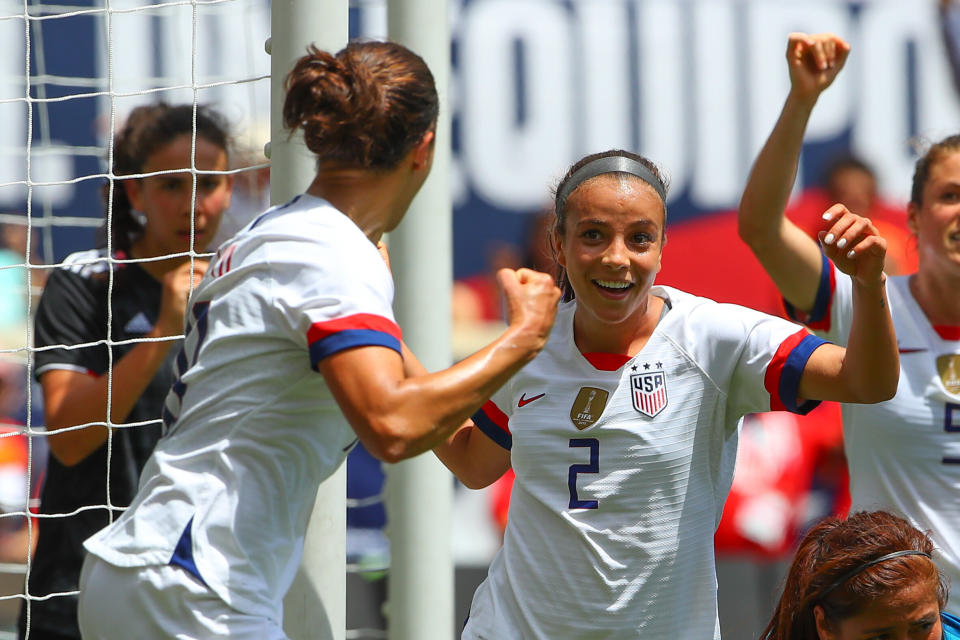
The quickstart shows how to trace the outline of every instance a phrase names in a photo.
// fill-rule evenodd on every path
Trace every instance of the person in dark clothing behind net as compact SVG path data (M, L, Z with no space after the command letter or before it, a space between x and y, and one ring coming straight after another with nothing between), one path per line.
M79 638L76 595L84 551L82 542L118 515L116 509L128 506L137 489L140 473L160 436L163 401L173 381L172 360L181 344L187 298L208 265L196 256L211 242L230 197L233 177L223 172L228 168L229 134L218 113L201 106L157 104L134 109L114 140L114 175L134 177L111 180L104 187L105 202L112 206L109 247L73 253L51 275L43 293L36 316L35 374L43 388L50 454L40 508L41 514L58 516L41 518L38 545L30 571L27 599L20 608L19 633L34 640Z

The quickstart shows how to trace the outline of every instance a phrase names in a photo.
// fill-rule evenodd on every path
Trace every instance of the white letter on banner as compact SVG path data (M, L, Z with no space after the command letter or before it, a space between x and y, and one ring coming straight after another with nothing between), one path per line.
M637 7L637 35L639 50L639 59L636 66L639 77L639 113L633 116L639 118L639 143L641 151L659 166L670 180L670 197L675 197L686 188L691 168L688 151L693 142L690 131L692 119L690 94L693 81L688 71L691 62L690 49L683 31L685 6L673 0L647 0Z
M876 168L878 185L882 193L896 202L906 202L909 198L914 159L910 146L910 104L912 100L920 101L920 96L911 96L910 91L908 60L908 43L916 44L925 39L933 40L940 46L936 24L931 21L932 16L909 3L884 2L864 6L860 24L861 41L859 54L863 71L859 78L857 108L853 137L853 144L857 151Z
M944 54L934 6L919 8L912 3L879 2L865 6L861 21L863 73L860 79L857 119L853 139L857 150L876 166L879 186L883 194L894 201L905 202L909 199L915 157L911 147L910 102L915 99L917 106L917 132L924 140L933 141L956 131L957 113L957 98L949 84L949 72L945 69ZM908 70L908 45L912 41L917 55L913 70ZM909 79L911 73L916 73L917 93L912 95Z
M542 207L549 199L549 190L573 160L572 74L570 15L561 4L540 0L492 0L484 2L473 1L464 9L461 48L463 151L472 183L478 195L496 206L508 209L530 209ZM517 40L523 45L523 96L525 115L524 122L516 123L517 101L522 98L516 95L514 44Z
M738 8L733 3L697 2L693 9L693 38L689 46L693 47L695 71L694 150L693 157L694 168L690 196L696 206L708 209L728 208L736 205L743 185L740 149L742 145L742 111L745 107L741 87L743 74L737 72L739 55L743 43L737 41L734 13Z
M581 120L585 132L582 153L592 153L614 148L632 150L635 145L632 122L630 73L635 61L631 60L628 32L629 27L627 7L624 0L592 0L576 3L577 23L583 45L578 56L583 112Z
M25 179L25 151L27 119L26 103L21 101L0 103L0 122L5 123L0 129L0 183L7 183ZM23 19L0 20L0 42L4 42L3 71L0 81L0 99L9 100L25 97L24 73L26 66L25 25ZM26 194L26 187L19 185L0 187L0 202L7 206L19 206ZM16 2L4 1L0 5L4 15L14 15L18 12ZM24 10L21 3L19 11L22 15Z
M819 99L808 126L806 137L808 141L827 139L840 135L851 123L851 93L855 78L859 75L858 62L862 58L857 51L856 34L846 2L816 0L773 4L760 0L750 2L748 71L747 76L751 80L750 105L753 125L750 140L750 159L754 157L772 129L789 89L789 73L786 61L787 35L797 31L811 33L832 32L852 44L853 49L845 67L834 83Z

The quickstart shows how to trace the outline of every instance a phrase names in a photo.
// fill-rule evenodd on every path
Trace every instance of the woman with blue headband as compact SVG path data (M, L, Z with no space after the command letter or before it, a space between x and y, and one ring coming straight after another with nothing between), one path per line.
M884 511L854 513L846 519L828 518L811 528L799 545L776 610L761 638L765 640L867 640L871 639L960 640L960 619L942 611L947 601L947 581L932 560L934 545L930 537L913 526L905 519Z
M475 596L462 638L507 640L664 638L719 639L713 536L732 477L739 420L746 413L772 410L809 411L821 400L876 402L891 396L897 385L897 349L882 287L885 244L877 235L865 234L843 250L827 249L859 285L857 337L846 350L825 342L789 321L734 305L722 304L655 283L665 243L666 187L657 167L643 156L617 150L587 156L573 166L557 187L552 238L564 296L545 350L501 388L468 423L434 451L469 488L485 487L512 467L516 475L503 545ZM847 213L824 225L835 234L863 220Z

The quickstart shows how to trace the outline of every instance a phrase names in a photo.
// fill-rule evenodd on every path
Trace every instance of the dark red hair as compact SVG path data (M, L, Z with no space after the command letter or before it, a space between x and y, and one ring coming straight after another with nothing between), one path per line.
M436 124L439 104L432 74L422 59L407 48L392 42L367 41L352 43L335 55L310 46L306 55L299 59L286 79L286 96L283 108L284 125L292 132L302 128L307 147L318 157L318 164L361 169L388 169L394 167Z
M834 624L860 613L869 603L887 598L912 585L924 582L936 591L941 610L947 601L947 588L943 577L929 557L934 551L934 546L928 535L915 528L905 519L884 511L854 513L845 519L833 517L825 519L810 529L801 542L789 571L782 594L772 618L761 636L761 640L814 640L818 638L813 610L815 606L822 606L828 624ZM871 565L871 561L899 551L916 551L926 555L915 554L896 557Z

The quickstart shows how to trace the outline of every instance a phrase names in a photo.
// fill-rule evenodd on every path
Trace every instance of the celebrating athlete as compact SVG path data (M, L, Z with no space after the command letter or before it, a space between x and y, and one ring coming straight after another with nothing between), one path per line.
M378 458L394 462L431 449L462 424L497 388L538 353L548 337L560 293L549 276L526 270L500 272L509 311L509 327L490 345L445 371L409 378L405 373L406 354L392 313L393 281L376 245L383 233L397 227L432 165L438 99L431 73L420 57L396 43L352 43L335 55L311 48L287 77L283 119L290 130L302 129L308 146L317 157L318 171L305 193L262 214L223 246L191 300L187 336L164 412L166 433L146 467L139 492L128 510L112 525L87 541L88 557L81 582L80 622L85 638L175 637L285 638L281 625L282 599L292 581L300 559L306 525L319 483L338 469L357 438Z
M899 343L901 374L896 395L888 401L870 406L850 404L843 406L844 445L850 473L853 509L883 508L906 516L920 529L930 531L939 553L938 562L954 585L960 584L960 332L960 136L954 135L934 144L916 164L908 211L908 224L915 237L918 256L917 273L887 278L886 289ZM739 232L777 285L792 314L823 336L839 343L857 339L858 289L831 251L834 247L844 250L872 229L867 220L822 238L826 253L783 214L793 184L806 125L817 99L842 69L850 45L832 34L809 35L798 33L790 35L787 53L791 87L779 119L755 162L739 210ZM824 214L835 219L841 214L835 206ZM946 607L957 616L960 606L955 602Z
M721 304L655 283L666 238L666 188L657 168L646 158L624 151L610 151L585 157L570 169L556 191L554 240L565 298L545 350L494 395L468 423L435 452L468 487L485 487L512 466L516 474L503 544L475 595L463 635L464 639L719 638L713 537L731 481L740 418L747 413L777 409L805 413L822 400L874 402L891 397L897 385L897 348L883 290L884 240L868 233L854 239L842 254L832 245L828 250L851 275L858 292L854 342L846 349L827 343L791 322L734 305ZM847 215L824 226L836 233L859 218Z

